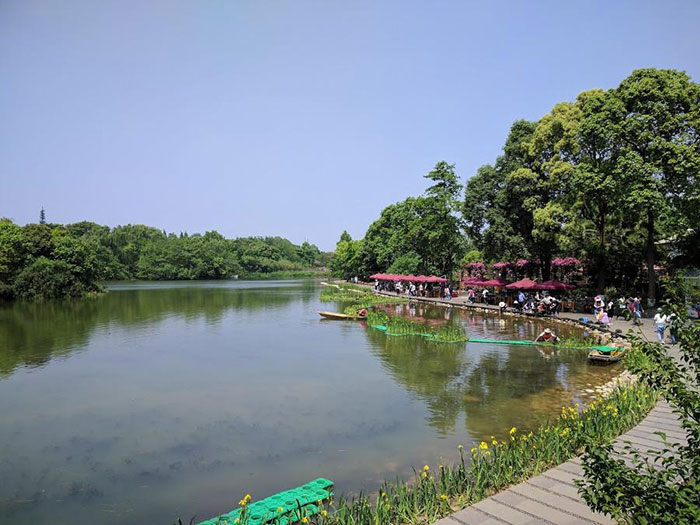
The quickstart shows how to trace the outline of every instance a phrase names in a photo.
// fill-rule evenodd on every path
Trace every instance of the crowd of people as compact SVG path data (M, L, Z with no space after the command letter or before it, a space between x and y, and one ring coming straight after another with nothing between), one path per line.
M558 315L561 309L561 301L556 297L546 292L526 293L522 290L518 292L517 298L512 301L512 307L514 311L521 313L534 314L544 316ZM466 292L467 300L469 303L473 304L479 301L484 304L491 304L493 295L487 287L477 294L473 288L469 288ZM496 296L498 307L501 312L505 312L508 306L506 301L507 297L503 292Z
M440 297L450 300L453 296L453 288L449 283L445 284L439 283L418 283L418 285L414 282L390 281L384 281L374 280L374 287L375 291L390 292L413 297Z

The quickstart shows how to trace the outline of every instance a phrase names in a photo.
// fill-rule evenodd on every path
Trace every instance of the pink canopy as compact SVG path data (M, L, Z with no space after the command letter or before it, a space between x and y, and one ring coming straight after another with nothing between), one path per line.
M468 278L463 281L464 285L478 287L489 286L485 283L489 282L486 279L482 278Z
M509 284L509 282L504 279L498 278L499 279L494 279L488 280L481 284L484 286L488 286L503 287Z
M423 282L437 283L448 282L448 280L440 277L435 276L431 276L427 277L423 275L417 276L412 275L390 274L377 273L370 276L373 279L393 281Z
M542 290L541 283L539 283L527 278L521 280L507 285L505 289L514 290Z
M542 283L543 286L546 285L548 286L547 290L548 289L559 291L560 290L571 290L576 288L576 286L558 281L554 280L550 280Z

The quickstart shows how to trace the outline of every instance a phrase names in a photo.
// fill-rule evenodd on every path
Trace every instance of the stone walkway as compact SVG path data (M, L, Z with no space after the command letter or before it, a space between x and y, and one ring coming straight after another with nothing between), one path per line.
M578 494L574 481L583 477L583 471L580 459L575 458L539 475L522 482L438 521L435 525L572 524L609 524L615 522L607 516L592 512ZM641 423L615 440L614 449L618 457L628 460L624 446L630 444L644 454L649 449L663 449L663 440L656 432L665 432L668 442L686 443L686 437L678 419L666 401L662 400ZM643 319L641 327L634 327L629 321L613 320L610 330L621 329L624 335L630 329L650 340L657 339L652 319ZM498 311L496 305L468 304L464 295L450 300L418 298L422 302L429 302L446 306L471 308L475 307ZM565 312L560 314L561 318L576 320L585 314ZM669 354L677 358L679 353L677 348L669 347Z

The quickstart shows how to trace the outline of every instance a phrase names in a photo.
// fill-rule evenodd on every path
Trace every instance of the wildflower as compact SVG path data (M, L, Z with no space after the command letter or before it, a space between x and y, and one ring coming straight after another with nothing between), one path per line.
M482 441L479 446L480 449L483 450L487 450L488 448L488 444L486 442Z
M459 444L461 445L458 445L458 449L461 450L465 449L464 448L463 445Z
M492 445L495 446L497 446L498 445L498 441L495 439L492 440Z
M301 523L307 524L309 521L308 517L304 516L303 518L302 516Z
M429 466L427 463L425 466L424 464L423 470L427 472L429 470Z
M489 454L490 456L490 451L486 450L484 453L484 455L488 456Z
M472 447L470 453L471 451L471 453L473 456L476 452L476 448L474 447Z
M512 437L517 431L516 427L512 427L509 432Z
M324 517L328 517L329 514L327 510L323 510L321 513L322 516Z
M448 498L446 494L442 494L439 496L441 500L446 501L448 500Z

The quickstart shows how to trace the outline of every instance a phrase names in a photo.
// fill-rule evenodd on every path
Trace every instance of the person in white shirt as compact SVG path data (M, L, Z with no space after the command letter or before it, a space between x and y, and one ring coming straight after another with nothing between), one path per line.
M659 342L664 342L664 333L666 328L667 320L667 316L663 314L661 308L658 308L653 320L654 320L655 327L657 335Z
M499 303L499 307L500 313L504 313L506 310L506 304L502 299Z

